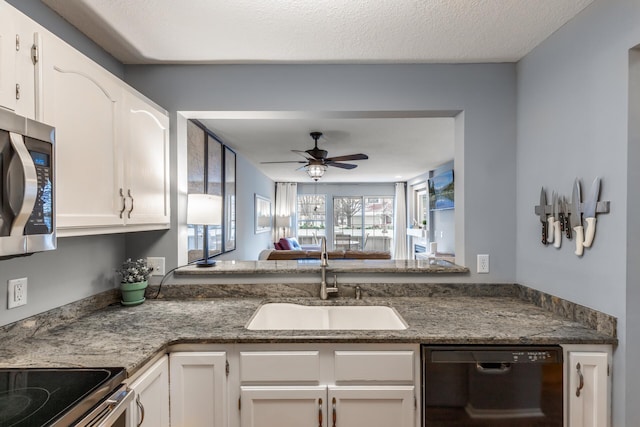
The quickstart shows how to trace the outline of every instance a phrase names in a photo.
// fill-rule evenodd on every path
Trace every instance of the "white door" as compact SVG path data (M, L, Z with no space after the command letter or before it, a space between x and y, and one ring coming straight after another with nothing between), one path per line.
M608 354L604 352L569 352L568 367L569 371L568 398L568 411L569 427L604 427L609 426L609 407Z
M170 423L169 416L169 367L168 356L164 356L150 368L139 377L131 386L136 395L135 400L131 405L128 414L130 427L169 427Z
M327 427L326 386L241 386L241 427Z
M363 426L372 427L414 427L416 423L416 411L413 386L329 386L327 403L329 407L330 426L345 427L359 427Z
M130 224L156 224L169 223L170 218L169 193L169 120L165 113L160 111L125 89L124 94L124 123L126 135L124 141L126 145L123 149L125 156L125 188L129 204L126 212L125 223Z
M119 125L119 104L121 100L121 87L116 78L65 43L48 33L43 39L43 118L45 122L56 127L56 197L57 225L58 229L97 227L122 224L120 216L123 202L120 192L122 188L121 153L117 152L117 145Z
M227 427L227 393L226 352L178 352L170 354L170 414L172 427Z

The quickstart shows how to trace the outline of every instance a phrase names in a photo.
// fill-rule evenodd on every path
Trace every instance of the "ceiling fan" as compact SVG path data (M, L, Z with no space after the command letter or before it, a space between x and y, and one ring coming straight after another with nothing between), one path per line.
M299 169L305 169L309 176L316 181L322 177L328 166L336 167L344 169L354 169L358 165L347 163L340 163L344 161L363 160L369 159L366 154L355 154L333 157L328 157L328 151L318 148L318 140L323 135L322 132L311 132L310 135L314 141L314 148L303 151L299 150L290 150L305 157L306 161L288 161L260 162L264 164L271 163L307 163Z

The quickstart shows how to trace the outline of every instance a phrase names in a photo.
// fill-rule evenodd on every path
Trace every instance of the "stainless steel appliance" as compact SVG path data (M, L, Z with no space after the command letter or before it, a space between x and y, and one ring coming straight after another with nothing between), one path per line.
M15 114L0 108L0 258L54 249L56 246L54 157L55 129L49 126Z
M122 384L126 374L124 368L86 368L48 369L31 368L27 369L0 369L0 426L4 427L87 426L121 426L126 427L126 411L135 393Z
M563 427L563 366L562 349L558 346L426 346L422 346L423 427L450 426L510 426L527 427L532 426Z

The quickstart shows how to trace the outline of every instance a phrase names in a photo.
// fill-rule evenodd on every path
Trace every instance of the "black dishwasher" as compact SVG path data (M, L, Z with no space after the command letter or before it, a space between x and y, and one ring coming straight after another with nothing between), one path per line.
M524 427L563 427L563 359L561 346L446 346L422 345L422 399L423 427L456 426L482 427L486 426L499 427L503 426Z

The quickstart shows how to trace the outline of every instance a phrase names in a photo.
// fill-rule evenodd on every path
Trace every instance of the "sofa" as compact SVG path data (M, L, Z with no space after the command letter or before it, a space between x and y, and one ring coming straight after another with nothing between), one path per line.
M259 256L259 260L295 260L316 259L320 259L321 251L311 250L286 250L264 249ZM377 260L391 259L391 255L389 252L377 251L342 250L334 250L327 253L329 259L351 259L370 260L379 259Z

